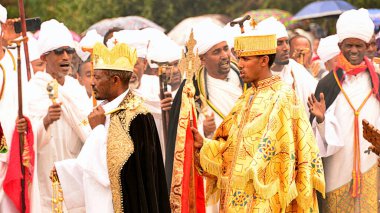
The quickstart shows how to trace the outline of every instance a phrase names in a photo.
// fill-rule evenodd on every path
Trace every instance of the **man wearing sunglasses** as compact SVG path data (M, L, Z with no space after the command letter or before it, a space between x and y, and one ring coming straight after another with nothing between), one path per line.
M72 35L64 24L54 20L50 20L42 23L38 44L40 57L46 64L46 68L44 72L37 72L34 77L30 80L28 89L30 100L28 106L37 141L37 165L39 190L40 192L41 212L51 212L52 189L52 185L49 178L50 170L54 162L71 158L76 158L79 153L86 138L91 129L85 120L91 109L91 104L84 88L73 78L68 75L75 50Z

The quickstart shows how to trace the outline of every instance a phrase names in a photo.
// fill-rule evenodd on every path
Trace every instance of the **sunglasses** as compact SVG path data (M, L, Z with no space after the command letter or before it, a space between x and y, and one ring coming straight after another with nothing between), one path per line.
M70 47L66 48L63 47L55 49L52 51L57 55L61 55L65 52L68 54L73 54L75 53L75 49Z

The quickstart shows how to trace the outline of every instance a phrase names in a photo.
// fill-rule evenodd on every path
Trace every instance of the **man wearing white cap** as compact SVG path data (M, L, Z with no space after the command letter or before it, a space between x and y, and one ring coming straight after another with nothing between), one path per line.
M307 100L310 94L314 93L317 83L317 82L309 72L303 66L292 59L289 58L289 37L285 27L281 22L277 21L274 17L270 17L258 23L256 27L257 30L263 30L264 32L276 34L277 42L277 52L276 58L274 64L271 68L274 75L279 75L283 81L292 86L293 89L295 90L298 97L302 102L308 115L310 114L306 108L307 104Z
M55 161L71 158L75 158L78 154L90 130L88 122L84 122L91 109L90 103L83 100L88 100L85 90L78 82L78 81L67 75L70 69L72 55L75 51L72 35L64 24L53 19L42 23L38 43L41 59L46 62L46 70L43 72L37 72L29 83L28 89L30 100L28 105L36 139L38 181L40 193L42 212L48 212L52 211L51 202L53 190L49 175Z
M326 72L322 74L322 77L326 76L329 72L334 70L336 65L337 57L339 55L340 51L338 44L339 43L339 39L338 35L334 34L336 35L332 35L325 38L320 39L319 46L317 52L317 54L322 62L324 63L326 70Z
M312 116L316 118L313 122L313 126L316 126L316 134L321 156L324 157L324 162L326 182L326 199L324 203L324 212L378 212L378 192L377 188L379 180L376 162L378 157L373 153L366 151L370 145L362 136L362 119L366 119L376 127L380 127L380 109L379 76L375 71L371 62L365 55L370 40L373 34L374 25L366 9L348 10L340 15L336 25L341 53L338 55L336 68L319 82L315 93L318 99L313 96L309 99L309 106Z
M212 137L216 129L230 111L243 92L245 85L240 78L237 66L230 61L230 49L227 43L228 38L222 28L210 21L205 21L194 27L194 37L197 43L195 47L200 57L202 65L196 76L194 83L196 90L196 95L206 101L196 100L200 107L199 112L198 127L201 134L208 138ZM170 118L169 131L169 139L166 158L165 168L167 173L168 183L170 188L175 139L177 132L177 116L175 116L179 111L183 85L181 86L174 100ZM207 211L212 212L217 212L210 207Z

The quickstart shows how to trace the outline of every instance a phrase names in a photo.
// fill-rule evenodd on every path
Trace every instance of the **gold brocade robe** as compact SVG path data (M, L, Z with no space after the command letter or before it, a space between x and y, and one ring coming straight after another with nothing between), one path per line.
M217 130L214 136L214 140L206 140L200 152L200 159L203 170L209 174L207 181L207 200L212 203L220 200L220 212L318 212L316 190L324 194L325 185L323 168L313 133L303 106L296 97L294 91L276 76L258 82L258 87L253 87L248 90L240 97L235 106Z

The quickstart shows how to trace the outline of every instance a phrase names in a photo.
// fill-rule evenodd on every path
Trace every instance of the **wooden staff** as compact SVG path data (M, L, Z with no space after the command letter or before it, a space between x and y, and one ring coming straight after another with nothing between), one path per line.
M168 91L167 86L169 82L168 77L166 72L167 70L172 68L168 65L170 63L168 62L157 62L153 60L151 62L158 65L159 66L158 71L159 80L160 90L160 98L162 101L165 97L166 99L165 92L167 92ZM162 116L162 120L164 141L165 147L166 147L168 140L168 128L169 116L169 112L161 109Z
M244 22L252 18L251 17L250 15L249 15L247 15L242 18L238 20L230 22L230 26L233 27L237 24L239 25L241 32L241 34L244 34L245 30L244 29Z
M26 25L25 16L24 5L23 0L19 0L18 2L19 8L19 12L21 21L22 33L22 37L25 38L27 37L26 30ZM30 66L29 53L27 40L23 39L25 59L27 72L27 77L28 81L30 80L31 76Z
M27 42L27 37L23 37L23 38L18 40L10 41L10 43L15 43L17 46L17 73L18 93L18 119L24 118L23 117L23 113L22 92L22 86L21 65L21 53L20 49L21 45L21 42ZM24 134L22 131L19 135L20 156L21 174L22 172L21 185L21 208L23 213L24 213L26 209L25 202L25 191L26 189L24 188L25 184L25 169L23 163L24 140Z

